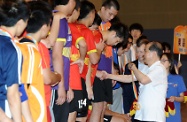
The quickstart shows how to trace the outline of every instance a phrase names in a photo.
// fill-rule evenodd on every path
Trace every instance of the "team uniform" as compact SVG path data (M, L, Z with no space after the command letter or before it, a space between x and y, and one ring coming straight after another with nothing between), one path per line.
M80 24L76 24L76 26L80 31L82 35L85 39L87 46L87 53L85 57L84 64L83 73L82 71L81 78L82 85L83 95L83 99L85 100L81 101L80 105L81 104L83 108L83 110L80 114L79 112L77 116L83 116L81 117L87 116L88 112L88 97L86 89L86 83L85 85L86 76L88 69L88 64L90 63L89 60L89 54L97 52L96 47L94 42L94 38L93 34L90 29L85 26L86 25Z
M100 31L96 30L93 30L92 32L94 36L94 41L96 44L100 42L100 40L104 39L102 37L102 33L101 35ZM91 72L92 70L91 75L91 81L92 85L93 85L96 74L98 66L98 64L94 64L96 65L92 64L91 69L92 67Z
M174 96L179 97L181 93L185 92L186 90L186 89L183 79L180 75L175 75L169 74L168 77L168 87L167 94L167 98L171 98L169 97ZM166 118L166 122L179 122L183 121L181 119L181 107L180 102L178 102L174 101L175 114L173 115L168 115L170 116Z
M72 101L70 103L70 111L69 111L70 113L76 111L78 112L76 113L81 113L83 108L83 105L80 103L84 103L84 101L82 87L81 77L79 71L79 66L76 64L72 64L74 65L70 65L70 78L69 85L71 89L72 89L74 93L74 97ZM71 52L70 61L73 62L79 59L80 58L79 47L78 45L79 41L84 39L84 38L81 33L76 26L76 23L69 23L69 25L72 35L72 41ZM81 116L76 116L79 117Z
M112 80L110 79L106 79L102 81L98 78L96 76L94 80L93 87L94 98L93 102L102 102L106 101L104 102L112 103ZM101 56L100 60L98 64L98 69L96 69L101 71L103 70L110 74L111 74L112 68L112 47L110 46L106 46L106 47L101 55ZM100 31L107 30L109 29L111 25L110 22L104 23L103 21L99 27Z
M29 36L24 37L26 38L21 39L19 44L18 45L23 55L22 74L22 83L23 83L27 94L29 99L28 100L29 105L31 112L32 118L33 116L33 121L47 122L46 109L45 97L44 88L44 84L42 72L41 61L41 56L38 49L38 45L36 41L31 37Z
M40 54L41 54L42 60L42 64L41 62L42 66L42 69L49 68L50 68L50 60L49 51L47 47L41 42L39 42L38 46ZM47 122L51 122L51 116L50 114L52 111L51 112L49 107L50 107L51 90L51 86L49 85L44 84L45 98L46 105L47 115Z
M64 81L65 90L68 91L69 87L69 81L70 63L70 55L71 51L72 37L71 32L68 26L68 22L67 22L66 18L62 18L61 20L60 18L60 24L58 37L56 41L64 42L64 46L62 52L63 66L64 75L63 73ZM51 106L53 109L54 117L56 122L66 122L68 118L69 112L69 103L66 102L66 101L61 105L56 105L55 100L57 100L58 96L58 85L55 86L51 88L53 89L52 91ZM54 70L52 66L52 60L51 62L51 67L52 71ZM52 55L52 52L49 53Z
M14 41L14 39L6 30L0 29L0 71L1 69L0 76L0 107L10 118L11 114L8 106L7 95L7 88L13 86L11 85L18 84L20 81L21 69L21 65L22 61L21 52L18 47L17 47L13 41Z

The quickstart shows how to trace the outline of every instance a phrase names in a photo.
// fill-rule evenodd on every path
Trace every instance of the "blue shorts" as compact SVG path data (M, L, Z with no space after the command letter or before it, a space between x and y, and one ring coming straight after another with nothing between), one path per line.
M19 91L21 95L20 98L21 98L21 102L23 102L29 99L28 98L28 97L25 90L24 85L25 84L19 84Z

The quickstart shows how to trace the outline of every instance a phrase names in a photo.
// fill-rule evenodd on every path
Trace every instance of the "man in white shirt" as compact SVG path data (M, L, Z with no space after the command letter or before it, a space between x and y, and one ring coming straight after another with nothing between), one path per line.
M160 63L160 59L162 52L162 47L160 43L158 42L151 42L146 45L145 54L145 62L148 66L149 67L148 72L147 74L144 74L136 68L136 66L132 63L129 64L129 69L133 71L136 78L140 83L139 91L139 95L137 107L140 110L136 110L135 119L138 121L136 122L146 121L153 122L151 121L161 122L165 122L165 109L164 111L165 104L165 100L167 88L167 75L166 70L162 64Z

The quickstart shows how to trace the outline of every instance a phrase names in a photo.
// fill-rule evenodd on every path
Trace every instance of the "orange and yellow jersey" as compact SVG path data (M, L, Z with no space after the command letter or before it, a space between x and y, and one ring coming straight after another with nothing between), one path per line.
M47 121L46 112L46 107L44 89L44 84L42 72L41 60L41 56L38 49L38 46L30 36L30 38L28 37L29 38L24 38L20 40L20 43L18 43L19 48L20 48L23 55L22 74L22 82L24 85L26 92L28 96L29 105L34 122L45 122Z
M102 31L108 30L111 26L111 23L109 22L101 22L100 27L99 25L99 30ZM106 46L104 50L104 55L107 57L112 57L112 47L110 46Z
M82 24L76 24L76 26L81 33L85 40L87 45L87 52L84 63L85 64L84 67L83 71L81 75L82 78L86 79L86 75L88 70L89 58L89 54L97 52L96 47L94 41L94 37L92 31L84 25Z
M92 32L94 36L94 41L95 43L99 43L100 41L100 40L104 39L102 37L102 35L99 30L93 30ZM91 67L91 82L93 86L94 78L95 78L98 65L99 64L94 64L96 65L92 64Z
M76 26L76 23L69 23L69 25L72 35L72 40L71 51L70 62L73 62L79 59L80 57L79 49L78 45L79 41L84 39L84 38L81 33ZM70 76L69 85L71 89L76 90L82 90L81 79L81 77L79 71L79 66L76 64L72 65L70 65Z

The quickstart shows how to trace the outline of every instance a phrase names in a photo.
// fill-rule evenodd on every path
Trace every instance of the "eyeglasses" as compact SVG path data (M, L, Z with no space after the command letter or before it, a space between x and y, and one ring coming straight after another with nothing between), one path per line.
M170 60L161 60L159 61L164 62L168 61Z
M128 41L128 44L133 44L133 42Z

